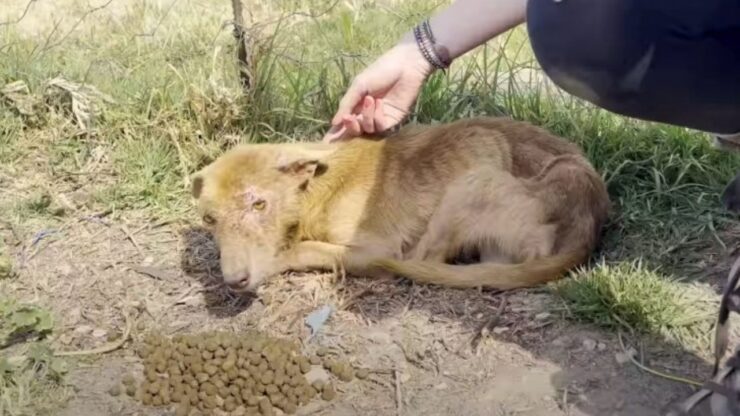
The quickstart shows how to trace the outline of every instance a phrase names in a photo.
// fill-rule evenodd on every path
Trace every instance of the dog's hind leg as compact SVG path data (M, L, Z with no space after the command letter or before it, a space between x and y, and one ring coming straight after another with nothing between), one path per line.
M426 230L415 247L412 258L419 260L444 261L451 255L466 247L475 246L479 248L482 260L504 262L518 262L552 254L556 232L555 225L547 223L547 209L534 193L527 188L526 184L504 171L485 168L476 170L453 182L430 221Z

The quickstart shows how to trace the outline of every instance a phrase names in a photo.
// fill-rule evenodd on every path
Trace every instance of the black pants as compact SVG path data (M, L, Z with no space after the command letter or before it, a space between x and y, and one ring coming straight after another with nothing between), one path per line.
M710 133L731 134L740 132L740 0L529 0L527 14L527 27L534 52L545 73L560 87L607 110L630 117L688 127Z

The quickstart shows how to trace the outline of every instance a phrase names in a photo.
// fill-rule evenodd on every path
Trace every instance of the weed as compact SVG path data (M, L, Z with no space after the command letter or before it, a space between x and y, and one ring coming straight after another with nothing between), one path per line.
M43 339L52 329L53 325L51 313L35 305L21 304L9 299L0 299L0 414L5 415L47 414L69 397L71 390L62 384L64 376L68 371L68 364L62 359L54 356L53 352Z
M718 305L716 298L711 290L704 285L678 282L647 267L640 262L620 263L612 266L602 263L593 268L579 273L554 285L555 292L564 300L572 318L583 322L587 322L611 330L627 330L643 334L656 335L697 348L706 348Z
M0 348L5 348L12 344L26 340L32 337L37 337L44 338L53 328L53 321L49 312L41 308L31 305L23 305L7 299L0 299L0 341Z

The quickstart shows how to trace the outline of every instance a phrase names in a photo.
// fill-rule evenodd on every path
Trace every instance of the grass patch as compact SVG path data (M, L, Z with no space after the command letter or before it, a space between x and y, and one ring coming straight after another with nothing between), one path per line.
M20 304L12 300L0 298L0 415L16 416L53 414L72 394L71 389L63 384L63 378L67 371L67 362L55 356L43 338L52 330L53 322L50 312L35 305Z
M612 265L601 264L589 270L581 272L554 285L555 291L564 301L572 319L596 325L609 330L626 330L640 334L655 335L703 350L708 347L718 305L717 297L707 286L677 281L648 268L639 261Z

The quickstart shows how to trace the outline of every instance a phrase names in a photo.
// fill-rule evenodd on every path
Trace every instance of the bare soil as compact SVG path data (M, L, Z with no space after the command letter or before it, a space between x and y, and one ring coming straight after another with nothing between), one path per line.
M542 289L500 293L488 291L439 289L412 285L404 281L377 281L334 274L291 275L268 283L256 298L234 298L220 286L217 252L209 235L185 222L153 221L133 213L97 217L77 212L50 229L59 230L31 245L39 230L2 230L4 241L13 242L22 268L12 295L50 307L58 318L54 344L59 349L93 348L121 335L127 317L136 320L131 341L115 352L81 359L68 378L77 391L74 399L58 415L150 415L166 413L144 408L125 396L112 397L106 392L125 373L142 365L133 351L134 342L150 329L172 334L217 328L237 330L255 327L280 336L300 338L308 350L324 345L336 349L353 362L372 369L371 378L342 385L338 399L330 403L320 402L305 409L303 414L344 415L658 415L665 405L692 392L689 386L645 373L621 358L624 351L616 335L585 326L568 323L554 312L558 302ZM667 342L656 341L640 346L645 364L668 372L703 379L711 372L706 358ZM326 303L337 309L317 336L311 339L304 321L307 314Z

